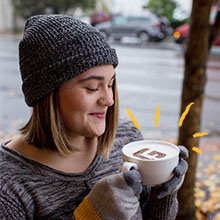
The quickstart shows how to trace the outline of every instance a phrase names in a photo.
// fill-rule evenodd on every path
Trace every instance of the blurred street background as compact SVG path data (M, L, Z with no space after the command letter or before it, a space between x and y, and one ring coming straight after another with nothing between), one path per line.
M141 131L145 139L162 139L174 142L178 139L178 125L181 114L180 110L182 86L184 74L184 53L186 45L188 26L182 31L182 25L188 25L192 4L192 0L169 0L176 3L172 13L168 13L166 17L153 13L153 6L149 6L150 0L133 0L91 0L91 5L64 9L60 6L53 10L49 5L44 13L64 12L94 26L100 30L117 52L119 59L119 65L116 70L119 94L120 118L130 119L126 110L127 106L141 127ZM0 141L8 140L16 134L17 129L26 123L29 118L31 109L26 106L21 89L21 79L19 70L18 51L18 45L21 38L25 18L31 14L36 14L40 9L36 7L36 11L29 11L25 8L30 8L31 1L23 1L7 0L0 0ZM207 132L208 136L200 137L200 147L204 153L199 156L196 189L196 205L207 219L220 220L220 213L220 132L220 43L216 42L211 50L207 66L207 78L201 123L201 132ZM160 114L157 128L154 124L156 109L160 104ZM142 24L145 18L149 19L149 29L145 29ZM137 23L132 27L133 19ZM142 23L137 19L143 19Z
M141 44L130 38L126 38L120 43L111 42L112 46L116 49L118 54L120 63L116 71L118 83L120 106L120 114L121 118L130 118L127 113L126 108L127 106L135 117L141 127L141 130L145 138L168 139L176 139L178 134L178 125L180 117L180 102L183 76L184 70L183 49L181 45L176 45L171 36L162 42ZM0 132L1 137L15 134L16 130L28 120L31 111L24 102L24 98L21 89L21 80L18 61L18 45L20 36L6 35L0 37L0 64L1 68L0 99ZM202 118L202 126L201 130L210 134L202 139L207 139L218 140L220 135L220 116L219 118L220 106L220 48L215 47L212 51L208 63L207 80ZM160 105L160 111L158 127L156 127L154 122L157 105Z

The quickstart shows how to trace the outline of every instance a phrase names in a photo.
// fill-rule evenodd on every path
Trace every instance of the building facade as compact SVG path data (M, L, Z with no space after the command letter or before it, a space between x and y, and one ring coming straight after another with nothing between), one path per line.
M11 4L11 0L0 0L0 33L11 32L11 31L13 28L13 8Z

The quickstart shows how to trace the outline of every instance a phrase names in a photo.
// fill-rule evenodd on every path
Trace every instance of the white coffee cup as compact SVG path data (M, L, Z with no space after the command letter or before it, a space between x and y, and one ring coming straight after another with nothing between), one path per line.
M175 145L171 143L163 141L155 140L140 140L142 141L137 141L129 143L122 148L123 161L124 161L122 169L123 172L130 170L133 167L139 170L141 174L143 184L147 186L152 186L159 185L163 183L168 181L173 175L172 173L174 169L178 164L179 160L179 148Z

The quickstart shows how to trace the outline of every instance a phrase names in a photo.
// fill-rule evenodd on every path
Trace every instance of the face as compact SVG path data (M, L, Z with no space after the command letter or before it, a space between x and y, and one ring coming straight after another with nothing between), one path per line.
M78 136L93 137L102 135L104 133L106 125L106 115L109 107L114 104L113 95L113 88L112 88L115 76L114 69L112 65L104 65L100 66L94 67L74 78L70 80L65 83L59 88L57 97L58 99L58 105L61 118L64 124L67 135L71 137Z

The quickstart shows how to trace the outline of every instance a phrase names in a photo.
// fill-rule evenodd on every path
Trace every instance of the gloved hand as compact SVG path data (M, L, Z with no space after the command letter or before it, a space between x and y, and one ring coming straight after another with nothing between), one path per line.
M90 192L84 199L77 209L74 212L74 216L76 220L83 220L88 219L93 220L97 219L108 220L116 219L125 220L130 220L136 213L139 207L139 202L138 198L142 190L141 176L138 170L134 169L124 173L115 174L104 178L98 181L94 186Z
M178 146L180 150L179 159L179 163L175 168L173 172L174 175L173 176L170 180L160 186L156 187L152 187L152 193L159 199L171 194L176 191L181 187L184 180L185 174L187 172L188 166L187 162L182 158L188 158L188 150L183 146Z

